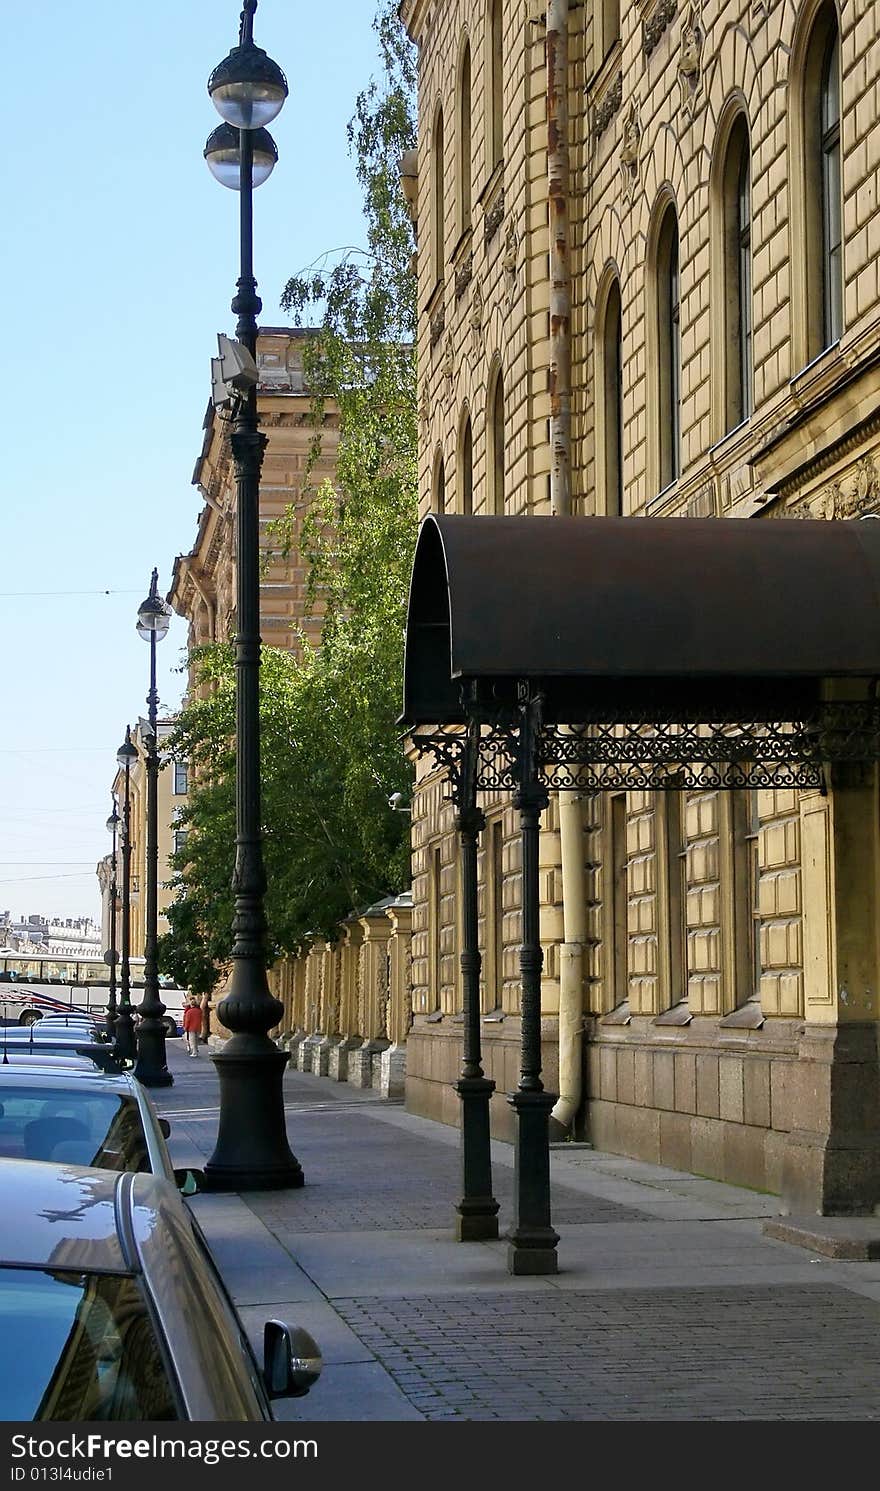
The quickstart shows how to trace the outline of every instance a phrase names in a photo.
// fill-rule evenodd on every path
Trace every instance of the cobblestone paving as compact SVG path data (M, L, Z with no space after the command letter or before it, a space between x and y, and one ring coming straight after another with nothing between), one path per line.
M441 1229L450 1227L461 1186L459 1153L457 1147L437 1144L426 1146L423 1140L396 1128L352 1117L341 1139L338 1127L328 1136L315 1125L303 1125L291 1138L306 1175L307 1185L292 1199L272 1193L248 1193L249 1207L282 1242L298 1233L380 1230ZM558 1224L649 1221L647 1214L595 1197L590 1197L558 1184L551 1189L552 1222ZM502 1231L513 1223L513 1170L496 1164L493 1177ZM413 1174L419 1177L417 1189L413 1183Z
M405 1395L428 1419L507 1420L827 1420L872 1421L880 1419L880 1304L832 1287L783 1286L771 1288L588 1292L546 1291L533 1296L494 1294L336 1301L335 1308L393 1376Z

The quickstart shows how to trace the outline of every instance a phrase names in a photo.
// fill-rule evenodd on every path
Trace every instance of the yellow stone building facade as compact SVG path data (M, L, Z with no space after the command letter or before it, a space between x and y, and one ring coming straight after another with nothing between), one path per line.
M602 515L639 516L713 517L721 521L860 520L880 516L880 14L854 0L591 0L403 0L400 14L419 50L419 147L406 173L418 225L421 512ZM793 1209L865 1211L880 1203L878 1036L880 846L876 772L857 778L837 772L826 792L632 793L551 800L542 837L544 1085L561 1093L556 1130L588 1136L600 1147L782 1194ZM461 1039L457 846L442 778L422 765L413 808L413 1027L408 1041L407 1103L414 1110L457 1123ZM496 1131L508 1135L519 1062L519 838L510 799L487 797L480 855L483 1040Z

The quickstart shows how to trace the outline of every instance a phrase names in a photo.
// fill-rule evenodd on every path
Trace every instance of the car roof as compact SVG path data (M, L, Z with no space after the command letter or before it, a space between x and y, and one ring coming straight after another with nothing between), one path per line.
M0 1055L0 1072L13 1068L17 1070L42 1067L46 1069L96 1075L100 1070L89 1056L81 1056L75 1051L33 1051L28 1048L24 1049L15 1048Z
M0 1266L11 1265L105 1272L132 1272L124 1257L117 1234L116 1191L124 1176L118 1172L39 1161L5 1159L0 1162L0 1185L3 1191L3 1205L0 1209Z
M143 1246L162 1252L162 1219L173 1213L187 1215L175 1186L168 1178L144 1172L120 1172L46 1161L0 1159L0 1185L3 1189L4 1205L0 1210L0 1266L36 1267L99 1273L140 1271L133 1247L127 1258L120 1241L117 1216L123 1217L123 1228Z
M37 1082L42 1086L63 1090L82 1090L83 1086L92 1086L99 1092L113 1091L137 1097L134 1079L127 1073L101 1073L88 1059L83 1066L67 1070L56 1067L42 1067L37 1063L30 1065L3 1066L0 1061L0 1098L4 1089L17 1086L32 1086Z

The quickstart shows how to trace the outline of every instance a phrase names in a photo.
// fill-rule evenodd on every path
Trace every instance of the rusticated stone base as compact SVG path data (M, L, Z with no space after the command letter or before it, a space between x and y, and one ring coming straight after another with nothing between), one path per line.
M321 1032L310 1034L300 1045L297 1052L297 1068L303 1072L311 1072L316 1069L314 1065L316 1051L324 1038Z
M390 1044L386 1041L376 1040L365 1042L348 1054L348 1082L353 1086L359 1088L369 1088L373 1086L373 1062Z
M880 1048L877 1024L854 1024L806 1027L800 1041L798 1060L790 1074L792 1086L792 1127L787 1140L783 1165L782 1194L786 1212L831 1216L871 1216L880 1204Z
M329 1052L328 1067L327 1075L333 1080L345 1082L348 1078L348 1064L351 1051L357 1049L362 1043L358 1037L346 1037L335 1045Z
M314 1074L325 1076L329 1075L329 1066L331 1054L340 1042L340 1036L325 1036L314 1049L312 1060L312 1070Z
M379 1055L379 1088L384 1098L395 1099L402 1098L405 1090L406 1066L406 1043L394 1043Z

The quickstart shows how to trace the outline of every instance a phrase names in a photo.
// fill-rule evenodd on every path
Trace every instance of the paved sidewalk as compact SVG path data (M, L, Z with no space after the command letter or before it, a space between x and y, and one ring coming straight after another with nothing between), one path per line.
M198 1196L191 1202L254 1343L269 1315L302 1323L316 1335L325 1357L324 1374L307 1398L276 1404L278 1418L304 1422L438 1420L880 1420L880 1263L835 1260L763 1235L764 1221L780 1214L777 1199L580 1147L552 1153L553 1221L561 1236L557 1276L513 1279L506 1271L506 1243L455 1243L452 1212L459 1193L458 1133L366 1092L294 1070L284 1077L289 1138L307 1179L301 1191ZM175 1087L156 1096L172 1123L171 1148L177 1164L202 1164L214 1147L219 1097L214 1069L205 1052L196 1062L169 1041ZM494 1174L503 1231L511 1219L513 1149L496 1142Z

